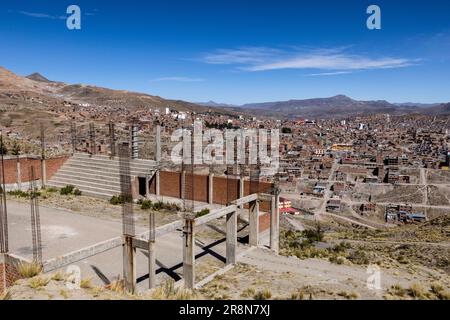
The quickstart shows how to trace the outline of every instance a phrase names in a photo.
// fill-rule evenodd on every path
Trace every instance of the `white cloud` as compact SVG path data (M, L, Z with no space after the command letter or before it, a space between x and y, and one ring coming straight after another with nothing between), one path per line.
M222 64L237 65L242 70L254 72L259 71L277 70L286 69L310 69L336 71L332 74L342 73L348 71L407 67L415 64L419 61L405 58L387 57L373 57L365 55L351 54L346 52L346 48L318 49L295 49L291 51L261 47L245 47L236 49L221 49L204 56L202 62L209 64ZM331 71L330 73L322 75L331 75Z
M18 11L18 13L23 15L38 18L52 19L59 20L64 20L68 18L65 16L55 16L43 13L32 12L22 11Z
M205 81L205 79L199 78L193 78L176 76L173 76L169 77L164 77L153 79L152 81L158 82L163 81L169 81L186 82L200 82Z
M337 72L333 72L315 73L309 74L306 76L332 76L337 75L348 74L355 73L352 71L335 71Z

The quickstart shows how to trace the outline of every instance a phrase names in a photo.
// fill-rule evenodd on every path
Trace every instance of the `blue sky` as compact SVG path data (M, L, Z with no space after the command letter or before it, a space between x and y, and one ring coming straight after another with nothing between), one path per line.
M1 2L0 7L0 65L22 75L39 72L51 79L72 83L83 83L147 93L168 98L192 101L214 101L234 104L331 96L343 93L357 99L383 99L393 102L450 102L450 1L409 1L403 0L379 1L351 0L339 1L235 0L85 1L76 0L66 1L16 0ZM67 7L72 4L79 5L82 13L81 30L68 30L65 21ZM381 7L382 30L368 30L366 26L367 8L372 3Z

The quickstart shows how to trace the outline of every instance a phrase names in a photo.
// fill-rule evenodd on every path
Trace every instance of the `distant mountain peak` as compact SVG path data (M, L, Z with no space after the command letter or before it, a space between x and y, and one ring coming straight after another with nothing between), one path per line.
M353 100L353 99L345 95L339 94L340 95L336 95L330 98L330 99L339 100Z
M35 72L25 77L31 80L43 82L53 82L43 76L39 73Z

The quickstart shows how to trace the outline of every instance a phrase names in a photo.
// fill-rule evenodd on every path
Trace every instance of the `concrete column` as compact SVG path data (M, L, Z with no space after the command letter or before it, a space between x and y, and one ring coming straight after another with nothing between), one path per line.
M45 188L47 180L46 177L46 161L45 159L41 159L41 184L42 188Z
M244 196L244 183L245 181L243 176L242 175L239 179L239 198L243 198ZM243 209L244 207L243 203L242 205L239 206L240 209Z
M123 276L125 284L125 287L129 292L134 293L136 288L136 262L135 249L132 243L132 237L128 236L124 236L123 255Z
M194 250L195 246L194 220L189 219L185 219L185 224L183 232L184 233L183 240L183 273L185 285L186 288L191 289L194 287L195 281L195 254Z
M272 196L271 204L270 223L270 246L271 250L272 250L278 254L279 250L279 197L279 195Z
M213 204L213 198L214 186L213 188L214 180L214 175L213 173L209 173L208 180L208 202L209 204Z
M156 286L156 258L155 245L155 241L150 240L149 243L149 257L148 255L149 263L149 289L155 288Z
M156 148L155 153L155 161L157 162L158 166L161 160L161 126L159 125L156 126L155 145Z
M161 152L161 126L158 124L155 129L155 159L157 166L157 170L155 173L155 193L158 197L160 194L160 172Z
M236 262L237 237L237 211L227 214L226 219L226 264L235 264Z
M21 166L20 159L21 158L17 157L16 167L17 177L16 181L17 185L17 187L20 191L21 189Z
M155 194L158 196L160 196L160 172L159 167L155 173Z
M258 246L259 240L259 204L258 200L251 202L249 208L249 245L252 246Z
M149 216L149 225L150 229L148 245L149 273L149 288L151 289L155 287L156 287L156 260L155 241L156 237L155 236L155 232L156 228L155 223L155 212L151 212Z
M149 198L150 194L150 190L149 186L151 178L151 177L147 175L145 179L145 197L148 198Z
M184 169L181 173L180 191L180 197L181 199L185 199L185 192L186 176L186 172Z

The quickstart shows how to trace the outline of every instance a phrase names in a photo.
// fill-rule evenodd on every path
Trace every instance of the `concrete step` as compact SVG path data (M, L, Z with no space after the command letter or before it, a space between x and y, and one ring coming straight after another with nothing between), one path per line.
M112 196L112 195L116 195L121 193L120 188L119 186L115 187L106 185L87 182L79 183L74 183L74 181L70 179L64 179L60 178L62 179L52 179L48 184L53 186L64 187L68 185L72 185L81 190L82 191L90 191L108 194Z
M73 170L83 171L87 170L91 170L104 173L104 174L111 175L116 175L118 176L121 171L119 171L120 168L118 167L102 165L93 165L88 163L84 164L78 163L67 163L63 165L63 168L70 168ZM143 170L139 169L130 168L130 174L133 175L138 176L136 175L141 175L145 176L146 175L151 174L154 169Z
M87 178L100 179L110 181L120 181L120 176L119 172L113 172L109 170L107 171L100 171L96 169L86 169L80 170L80 168L67 167L63 167L53 176L57 177L60 173L65 175L78 176ZM130 172L130 175L135 175L136 172ZM150 172L150 175L153 176L154 172Z
M118 161L105 160L91 159L93 160L87 159L70 159L65 163L70 164L87 164L95 166L105 166L115 168L119 168L120 166L120 162ZM138 170L147 170L155 168L157 166L152 163L138 163L130 162L130 168Z
M73 185L76 187L81 187L81 186L98 189L108 190L112 192L120 193L120 186L119 184L113 185L115 184L109 184L93 182L83 181L78 181L71 178L56 178L51 180L52 182L59 183L66 185Z
M95 176L94 175L88 176L87 176L83 173L78 174L80 175L69 174L60 171L51 179L54 180L65 179L69 179L73 180L73 184L77 184L81 182L89 182L107 185L116 186L120 186L120 180L118 177L117 179L99 175Z
M73 159L81 159L79 160L88 159L99 160L99 161L103 160L104 161L119 161L119 157L115 157L111 159L109 156L103 155L95 155L91 157L89 154L81 153L76 153L70 158ZM146 159L130 159L131 164L132 163L146 165L154 165L156 162L154 160Z
M120 161L116 160L103 159L91 158L71 158L67 160L69 161L67 162L87 163L98 164L102 164L119 166L120 165ZM134 161L129 161L129 163L131 167L142 168L151 168L156 166L156 163L152 162L137 162L133 160Z
M102 156L96 155L91 157L87 154L76 153L73 157L69 158L47 184L50 186L61 188L67 185L72 185L82 191L82 194L106 199L110 199L113 195L117 195L121 193L120 182L120 173L122 172L118 158L112 160L107 156ZM133 176L140 176L153 175L156 170L155 161L139 159L130 161L130 170L129 174Z
M102 191L98 189L94 191L81 187L77 188L82 191L82 195L109 200L113 195L117 195L116 193L112 193L109 191ZM66 186L64 183L64 185L57 182L48 182L47 186L54 187L60 189Z

